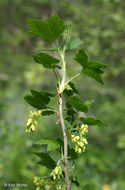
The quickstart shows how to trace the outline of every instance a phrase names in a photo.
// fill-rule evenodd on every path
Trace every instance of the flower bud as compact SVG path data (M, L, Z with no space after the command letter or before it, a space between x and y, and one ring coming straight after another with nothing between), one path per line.
M31 125L32 121L32 120L33 119L29 118L26 125L29 126Z

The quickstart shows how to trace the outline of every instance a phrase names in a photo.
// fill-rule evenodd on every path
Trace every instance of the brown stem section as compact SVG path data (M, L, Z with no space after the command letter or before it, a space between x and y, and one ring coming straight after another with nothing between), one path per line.
M67 160L68 154L68 148L67 139L67 135L64 121L63 117L62 104L62 94L58 93L59 101L59 113L61 125L64 139L64 168L65 176L66 186L66 190L70 190L71 189L70 184L69 178L68 165L68 158Z

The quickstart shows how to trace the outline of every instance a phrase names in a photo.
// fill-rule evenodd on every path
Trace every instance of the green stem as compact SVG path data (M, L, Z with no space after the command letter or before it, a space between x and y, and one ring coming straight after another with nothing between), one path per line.
M66 77L66 68L65 55L65 49L61 50L58 49L58 53L59 53L62 65L62 78L59 91L61 92L59 93L62 93L64 88L65 81Z

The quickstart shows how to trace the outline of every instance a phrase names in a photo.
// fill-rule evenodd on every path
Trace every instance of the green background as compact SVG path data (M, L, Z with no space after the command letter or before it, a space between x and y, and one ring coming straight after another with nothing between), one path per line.
M86 100L92 98L96 100L89 113L89 116L94 116L108 123L109 127L91 127L88 134L88 144L86 153L82 154L76 162L76 171L81 186L78 188L74 186L73 189L82 189L87 183L93 185L93 190L109 190L102 187L106 184L109 184L111 190L125 190L125 97L125 55L124 51L125 45L125 10L125 0L46 0L0 0L0 189L11 189L18 190L22 188L14 188L4 187L3 183L13 183L28 184L28 186L21 189L34 190L33 176L44 176L50 172L42 166L36 164L39 159L32 154L33 148L33 143L37 140L44 137L57 138L61 133L61 129L55 124L56 120L51 117L46 118L44 117L39 126L37 132L32 135L25 133L26 123L30 108L24 101L23 96L28 93L31 88L38 90L54 90L56 82L53 73L39 65L35 64L30 54L48 45L46 42L39 38L33 37L27 34L28 29L26 20L29 18L46 19L57 12L66 23L72 23L72 37L79 36L84 42L82 46L88 54L90 59L107 64L107 68L103 77L105 85L101 85L86 76L81 76L74 81L76 87L79 91L80 97ZM67 54L67 61L68 77L72 76L78 72L81 67L73 61L73 55L75 50Z

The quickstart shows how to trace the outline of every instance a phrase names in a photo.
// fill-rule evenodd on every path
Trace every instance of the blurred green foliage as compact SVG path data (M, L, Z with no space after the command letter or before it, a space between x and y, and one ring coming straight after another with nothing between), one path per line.
M47 174L47 169L36 164L38 160L32 153L34 147L32 147L33 142L47 136L48 137L56 137L61 135L61 130L55 124L56 120L50 115L50 119L43 118L37 133L30 135L25 134L26 120L30 107L28 108L23 99L23 95L25 95L31 87L37 90L53 90L55 87L55 79L52 73L45 69L40 65L35 64L30 54L35 50L36 51L43 48L43 46L47 46L47 42L43 42L40 38L34 38L26 33L28 30L26 22L27 18L45 19L57 12L67 23L73 23L72 30L74 36L78 35L84 42L83 47L91 59L94 59L107 64L108 67L104 75L105 86L100 85L86 76L82 76L75 80L75 86L80 88L80 92L85 100L93 98L96 100L91 109L90 117L95 116L99 117L105 122L109 124L109 127L91 127L88 135L89 143L87 152L82 155L77 162L76 171L81 182L81 188L87 184L93 184L93 190L108 190L108 186L112 190L125 190L125 135L124 131L125 121L125 56L124 52L125 44L125 24L124 20L125 14L125 1L121 0L96 0L92 1L88 0L32 0L28 1L22 0L0 0L0 65L0 143L0 189L12 189L8 187L4 188L3 184L7 182L12 183L29 184L23 189L31 190L35 188L33 184L33 178L35 175L39 176ZM80 70L80 66L73 61L72 53L67 54L68 71L68 75L72 76ZM18 190L19 187L12 188ZM87 185L86 189L90 187Z

